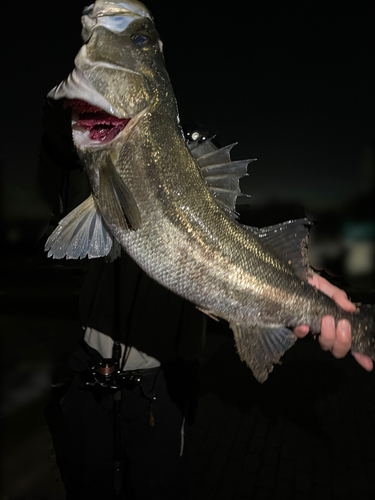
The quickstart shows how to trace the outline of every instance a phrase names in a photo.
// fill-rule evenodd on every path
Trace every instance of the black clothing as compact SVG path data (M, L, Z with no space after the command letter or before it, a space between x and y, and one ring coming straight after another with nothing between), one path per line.
M87 388L82 380L82 372L88 368L93 360L101 356L87 345L75 352L71 359L71 367L79 372L61 403L66 429L63 450L57 450L58 462L67 493L67 500L96 500L122 498L129 500L143 500L149 498L156 500L172 500L188 498L189 492L185 483L184 472L187 458L184 446L185 437L180 434L183 427L185 434L189 432L189 421L183 426L184 414L170 395L176 389L181 399L188 403L190 391L180 374L189 371L192 376L188 380L190 385L194 379L195 363L182 363L166 364L155 373L143 379L142 386L122 390L122 417L121 426L125 487L121 497L115 497L113 493L113 442L111 404L111 398L96 388ZM150 426L150 409L154 419L154 425Z

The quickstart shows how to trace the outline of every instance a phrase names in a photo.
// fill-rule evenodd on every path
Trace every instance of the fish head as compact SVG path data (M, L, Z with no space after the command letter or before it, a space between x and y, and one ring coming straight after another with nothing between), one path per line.
M73 138L77 148L100 148L116 138L130 121L163 102L174 98L170 83L165 67L161 41L150 13L143 4L134 0L112 1L99 0L84 9L82 17L82 37L84 42L75 59L75 68L67 79L50 91L48 97L52 99L65 99L64 106L71 106L73 110L72 116Z

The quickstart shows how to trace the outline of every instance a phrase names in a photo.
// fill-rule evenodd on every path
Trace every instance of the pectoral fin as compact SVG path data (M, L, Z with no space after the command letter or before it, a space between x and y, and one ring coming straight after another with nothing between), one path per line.
M237 350L241 360L246 362L247 366L251 369L255 378L262 383L268 378L268 375L273 369L274 364L278 363L283 354L296 342L297 338L291 330L285 327L260 327L258 326L248 327L236 324L231 324L230 326L234 333Z
M141 222L141 216L135 200L131 192L116 170L111 158L108 157L104 166L100 170L100 192L98 198L99 205L104 217L108 223L124 229L129 229L134 230L139 229Z
M114 241L113 237L107 229L105 225L98 207L91 194L87 199L60 221L57 227L48 239L45 246L45 250L48 251L48 256L57 259L65 258L72 259L93 258L102 257L110 254Z

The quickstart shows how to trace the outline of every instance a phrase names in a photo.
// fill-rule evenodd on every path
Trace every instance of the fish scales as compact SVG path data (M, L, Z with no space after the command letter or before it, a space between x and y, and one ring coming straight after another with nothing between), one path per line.
M117 240L145 272L161 284L195 304L207 313L227 320L233 330L240 356L250 367L258 380L264 381L281 355L297 340L290 328L307 323L312 331L319 332L322 316L332 314L336 321L346 317L352 324L354 349L375 358L373 309L366 307L355 315L343 311L330 299L308 283L309 268L304 261L307 220L289 222L261 230L255 228L245 229L228 214L228 200L232 198L239 180L232 175L235 162L213 167L224 174L208 187L202 166L210 165L210 155L195 159L186 144L179 122L177 105L164 63L161 43L150 13L140 2L98 1L84 11L83 20L84 43L75 60L75 69L68 79L50 92L49 98L71 100L73 140L91 184L92 196L77 213L61 223L47 243L48 254L57 258L73 256L88 257L104 256ZM124 121L124 128L113 138L105 139L106 129L99 123L104 139L92 139L88 121L82 120L74 104L78 99ZM94 224L82 223L83 215Z
M141 213L141 219L147 221L138 231L130 232L116 229L118 238L129 253L150 275L177 293L183 295L211 313L220 315L224 312L229 319L238 322L253 320L251 314L258 314L264 310L264 295L269 289L270 299L278 294L277 287L274 291L267 283L272 275L272 268L264 276L264 283L254 278L261 261L272 260L264 252L257 241L251 239L241 228L226 217L214 201L207 187L202 181L199 169L178 142L170 141L178 147L171 148L155 158L148 164L136 162L135 172L123 173L123 178L133 193ZM142 149L144 142L143 133L133 140L135 151ZM156 113L148 118L158 124L159 118ZM161 258L155 259L151 258L157 248ZM260 295L258 287L263 287L263 298L258 305ZM185 170L173 168L175 164L186 166ZM147 180L147 186L140 185L139 178ZM139 130L153 129L152 124ZM153 139L159 144L156 132ZM270 307L265 309L263 315L267 314ZM281 266L275 259L273 265ZM89 161L90 165L96 165L95 161ZM296 293L297 302L300 294ZM156 125L155 132L160 128ZM270 321L267 317L265 324ZM171 260L175 265L171 266Z

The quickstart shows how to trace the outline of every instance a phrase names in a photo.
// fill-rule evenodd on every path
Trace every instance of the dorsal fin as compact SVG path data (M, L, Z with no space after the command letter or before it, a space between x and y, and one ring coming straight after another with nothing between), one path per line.
M237 197L241 195L246 197L241 191L239 183L239 179L247 175L247 165L255 159L247 160L232 161L230 155L231 150L237 143L232 144L221 148L216 147L212 140L208 139L199 143L196 141L188 144L191 154L196 160L201 169L202 174L218 204L223 208L230 218L237 219L238 215L235 211L235 205Z
M196 159L206 154L217 150L219 148L212 142L213 137L209 139L199 142L198 140L190 142L187 144L190 151L193 157Z
M263 228L259 228L241 225L245 231L247 231L263 240L263 244L275 255L283 262L292 268L297 276L305 280L310 276L312 272L309 261L308 254L308 239L310 227L314 224L306 218L291 220Z

